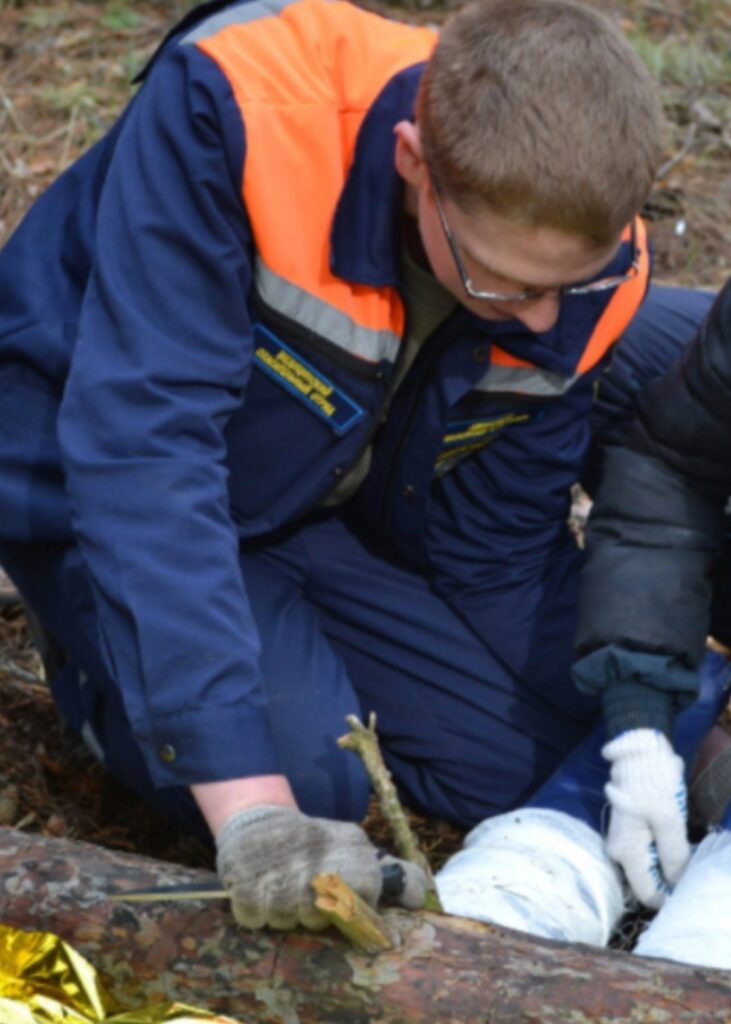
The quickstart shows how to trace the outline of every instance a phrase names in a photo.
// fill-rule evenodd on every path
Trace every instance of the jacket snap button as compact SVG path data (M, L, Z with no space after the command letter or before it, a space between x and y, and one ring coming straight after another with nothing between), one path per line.
M414 495L415 491L414 487L410 484L406 484L402 490L402 495L406 498L410 498Z
M343 468L340 466L336 466L333 470L333 475L337 478L339 478L343 476L343 472L344 472Z
M158 755L161 761L167 764L170 764L175 761L177 755L174 747L169 744L163 744L158 751Z

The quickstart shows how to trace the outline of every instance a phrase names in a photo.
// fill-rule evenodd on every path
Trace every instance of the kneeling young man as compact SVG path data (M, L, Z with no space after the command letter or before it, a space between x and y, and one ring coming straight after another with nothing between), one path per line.
M373 902L382 888L377 854L357 824L368 804L368 782L359 764L335 745L346 713L376 711L388 766L411 805L466 826L523 802L595 721L596 702L575 697L570 678L578 554L566 524L570 488L584 469L595 383L648 288L648 245L638 216L659 160L660 110L650 76L610 20L569 0L485 0L455 14L442 33L396 24L343 3L250 1L194 10L168 37L119 123L38 201L0 256L0 559L68 660L53 686L60 710L119 778L190 827L211 830L237 919L250 926L319 925L308 879L332 869ZM418 904L424 880L411 870L403 899Z

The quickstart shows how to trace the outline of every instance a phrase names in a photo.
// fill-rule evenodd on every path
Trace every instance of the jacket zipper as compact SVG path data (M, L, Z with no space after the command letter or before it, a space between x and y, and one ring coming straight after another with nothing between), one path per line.
M404 340L407 336L408 320L408 314L405 313L404 331L396 360L393 367L392 379L377 412L373 417L373 422L357 451L349 469L351 469L357 465L366 450L372 443L374 437L382 425L393 398L398 388L398 370L405 356L405 345ZM319 500L317 504L321 504L341 484L338 479L325 493Z
M453 316L449 316L437 329L427 341L426 346L431 350L419 372L419 383L414 396L411 407L394 452L390 460L382 496L380 512L378 518L383 535L387 536L387 515L389 503L389 496L392 490L397 468L408 440L419 409L421 397L424 391L424 382L427 375L434 365L442 349L436 342Z

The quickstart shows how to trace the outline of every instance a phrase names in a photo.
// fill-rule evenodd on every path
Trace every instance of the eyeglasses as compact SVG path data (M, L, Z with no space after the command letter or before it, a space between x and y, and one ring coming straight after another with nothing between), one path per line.
M625 273L606 277L584 284L541 289L529 289L511 293L480 290L475 288L465 265L457 243L448 224L436 183L433 184L435 203L443 231L459 273L466 294L472 299L515 303L535 301L550 294L562 297L568 295L583 295L610 290L636 277L639 272L640 254L637 244L635 220L632 221L630 240L633 255L631 265Z

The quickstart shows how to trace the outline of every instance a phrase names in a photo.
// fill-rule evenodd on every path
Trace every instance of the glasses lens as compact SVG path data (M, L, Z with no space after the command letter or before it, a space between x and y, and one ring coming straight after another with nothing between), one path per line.
M442 229L458 271L464 290L469 297L476 300L513 303L534 302L550 294L562 297L566 295L582 295L602 292L615 288L636 276L639 271L639 254L636 241L636 225L632 223L630 242L632 250L632 262L626 273L609 276L589 283L550 289L525 290L513 293L482 290L475 288L465 265L458 243L451 230L440 198L439 186L432 178L434 199Z

